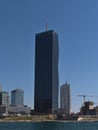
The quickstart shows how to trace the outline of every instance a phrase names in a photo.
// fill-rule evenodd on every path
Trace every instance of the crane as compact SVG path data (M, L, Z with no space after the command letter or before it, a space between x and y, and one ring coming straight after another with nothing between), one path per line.
M83 97L83 102L85 102L85 97L86 99L87 95L77 95Z
M98 96L90 95L77 95L83 97L83 103L85 103L85 98L88 97L98 97Z

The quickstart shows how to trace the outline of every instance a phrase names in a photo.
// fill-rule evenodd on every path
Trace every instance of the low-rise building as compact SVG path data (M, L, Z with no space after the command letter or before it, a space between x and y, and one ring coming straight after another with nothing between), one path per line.
M15 106L11 105L10 107L9 114L18 114L25 115L29 115L30 113L31 108L25 105L23 106L24 105L19 105Z
M87 101L83 103L85 104L81 107L80 111L81 115L96 115L96 111L93 105L94 105L94 103L90 101Z

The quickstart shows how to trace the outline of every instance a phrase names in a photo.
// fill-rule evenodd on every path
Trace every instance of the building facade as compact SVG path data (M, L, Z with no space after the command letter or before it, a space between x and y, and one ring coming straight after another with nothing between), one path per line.
M6 114L9 110L10 104L10 97L8 92L2 91L0 93L0 105L3 107L5 107L5 112Z
M71 101L70 96L70 83L69 85L66 81L66 83L60 87L60 104L61 112L65 114L70 114Z
M24 91L20 89L16 89L12 91L11 92L11 105L15 106L18 105L24 105Z
M48 31L36 34L35 37L35 92L34 103L34 107L35 111L42 113L52 113L58 109L58 87L59 83L58 72L58 57L59 53L58 48L58 37L57 33L52 30L50 30Z
M30 114L31 110L31 108L25 105L23 106L20 105L16 106L11 105L10 107L9 114L13 114L16 115L17 114L26 115Z

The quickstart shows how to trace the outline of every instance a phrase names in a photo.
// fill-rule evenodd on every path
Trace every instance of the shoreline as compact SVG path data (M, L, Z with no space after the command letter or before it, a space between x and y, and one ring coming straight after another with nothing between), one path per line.
M16 117L12 117L8 116L9 117L4 117L0 118L0 122L98 122L98 116L94 116L88 115L90 116L85 115L87 116L81 115L76 118L71 118L61 119L57 119L52 117L46 116L29 116L31 117L25 116L21 116L17 117L16 115Z
M25 120L0 120L0 123L3 122L7 123L6 122L12 123L10 122L23 122L30 123L28 122L36 123L40 123L53 122L58 122L58 123L62 122L66 123L67 122L76 122L74 123L78 122L76 123L81 122L98 122L98 120L84 120L78 121L74 121L70 120L72 121L68 120L60 120L48 121L50 120L44 121L39 121Z

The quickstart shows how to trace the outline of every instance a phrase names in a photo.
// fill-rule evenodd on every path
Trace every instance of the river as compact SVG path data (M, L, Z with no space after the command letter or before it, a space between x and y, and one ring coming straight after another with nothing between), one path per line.
M98 130L98 122L0 122L0 130Z

